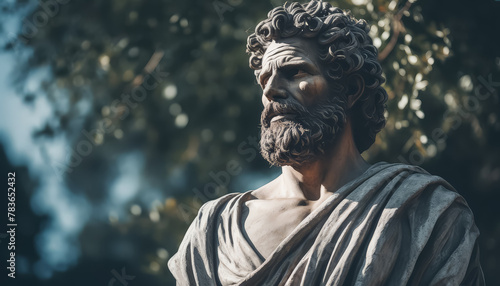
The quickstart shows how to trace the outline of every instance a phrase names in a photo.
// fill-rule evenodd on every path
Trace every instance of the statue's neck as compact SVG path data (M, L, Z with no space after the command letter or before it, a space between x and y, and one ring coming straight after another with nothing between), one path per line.
M281 195L287 197L302 198L308 200L317 200L326 195L330 194L348 182L361 175L369 166L360 155L355 145L352 134L350 125L348 121L343 132L341 133L332 147L326 152L324 156L315 161L298 166L283 166L282 185Z

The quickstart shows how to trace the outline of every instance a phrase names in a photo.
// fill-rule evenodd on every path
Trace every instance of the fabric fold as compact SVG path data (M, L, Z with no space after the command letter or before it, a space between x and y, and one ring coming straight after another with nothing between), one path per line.
M169 262L169 267L180 285L397 285L485 285L478 258L477 239L479 232L474 223L473 215L463 198L442 178L430 175L420 168L401 164L390 164L381 162L372 166L360 176L343 186L306 217L278 246L267 259L263 259L244 233L241 215L245 202L251 199L251 192L229 194L203 206L185 236L178 251Z

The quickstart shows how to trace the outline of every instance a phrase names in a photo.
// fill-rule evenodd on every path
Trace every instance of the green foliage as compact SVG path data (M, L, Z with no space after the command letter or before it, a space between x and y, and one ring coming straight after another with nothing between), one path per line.
M75 167L64 167L61 173L72 192L82 194L96 204L105 200L110 184L117 176L117 157L137 151L144 161L137 166L141 175L141 191L162 190L164 202L141 206L140 195L125 206L132 214L125 220L116 220L111 214L109 223L90 223L80 235L83 261L104 259L105 248L120 238L134 246L134 255L123 260L133 264L157 283L174 283L165 266L168 255L174 253L190 221L201 204L213 196L197 194L193 189L203 190L213 179L209 173L227 168L227 161L236 160L245 172L273 173L261 158L246 160L237 147L250 136L257 136L260 113L260 91L249 68L245 50L246 38L271 8L279 2L229 0L213 1L122 1L73 0L58 6L59 11L31 35L21 34L5 46L6 51L17 50L21 44L34 51L28 59L21 58L16 83L22 88L24 75L37 68L49 66L51 77L44 82L41 95L24 94L27 104L45 95L55 107L54 118L34 134L40 140L58 136L66 136L75 147L86 138L82 130L89 132L95 148ZM500 252L497 240L500 235L497 212L489 222L493 206L480 208L481 204L499 196L497 190L500 182L498 89L500 58L497 50L486 45L495 40L498 48L498 6L493 3L479 3L469 9L453 1L389 1L355 0L332 2L372 24L371 35L380 51L380 58L387 80L385 86L389 95L387 125L377 138L376 145L363 155L372 163L380 160L418 164L450 181L469 200L482 232L483 266L488 278L500 282L492 271L499 263L492 258ZM218 194L237 190L232 176L228 187L222 186ZM32 20L44 8L38 5L25 19ZM8 9L20 9L25 5L21 2Z

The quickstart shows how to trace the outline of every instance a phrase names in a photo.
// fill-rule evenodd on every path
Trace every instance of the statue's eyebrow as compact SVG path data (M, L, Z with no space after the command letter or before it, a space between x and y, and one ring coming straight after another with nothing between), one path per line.
M319 72L318 68L313 63L308 60L304 60L304 58L300 59L302 60L297 60L287 61L279 64L278 67L280 69L284 69L297 68L305 71L311 74L318 74Z
M264 86L263 81L268 77L269 77L272 72L273 68L275 68L278 70L286 70L294 68L297 68L314 75L321 73L318 69L310 60L303 57L284 56L279 59L272 61L268 62L267 66L263 66L259 75L258 81L261 86Z

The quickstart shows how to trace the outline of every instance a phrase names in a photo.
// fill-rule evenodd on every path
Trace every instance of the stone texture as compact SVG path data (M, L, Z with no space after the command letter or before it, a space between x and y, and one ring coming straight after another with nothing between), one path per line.
M462 197L444 179L429 174L420 168L401 164L378 163L373 165L360 176L341 187L301 222L291 234L287 236L267 259L262 258L244 234L241 221L241 212L243 204L250 199L250 192L229 194L202 206L196 218L189 228L178 251L170 260L168 265L179 285L484 285L477 244L478 230L474 223L473 214Z

